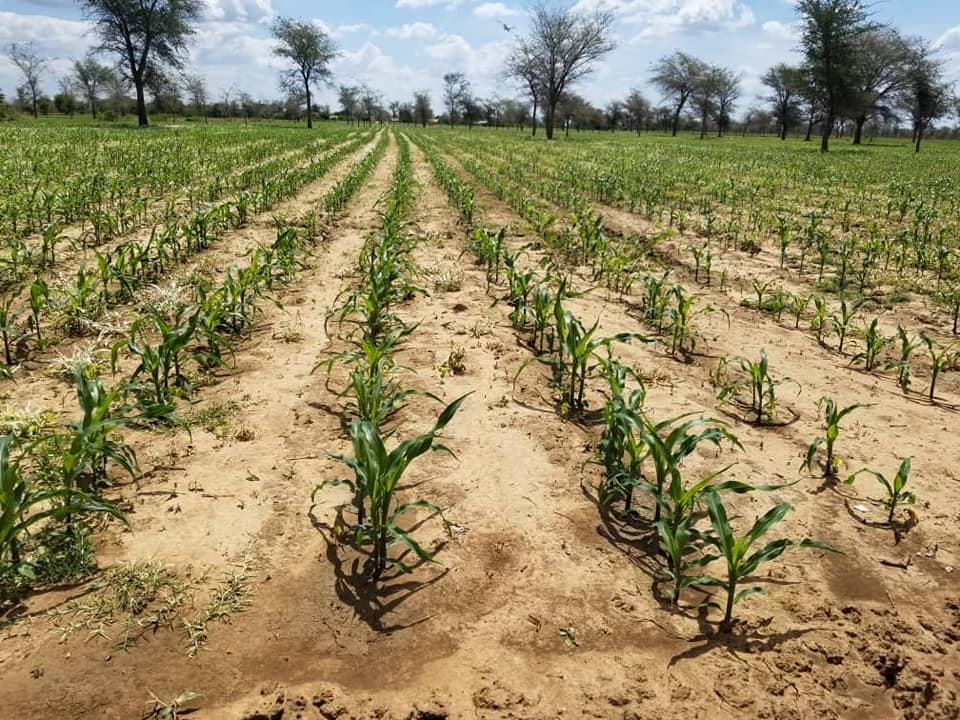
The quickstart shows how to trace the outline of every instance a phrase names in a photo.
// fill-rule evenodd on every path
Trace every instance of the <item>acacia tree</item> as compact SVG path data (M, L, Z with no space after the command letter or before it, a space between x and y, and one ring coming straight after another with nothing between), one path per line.
M867 24L867 13L860 0L797 0L796 8L801 17L801 37L800 48L804 56L813 87L823 111L821 139L821 152L827 152L834 123L854 101L856 94L853 69L857 57L862 36L873 28Z
M417 123L426 128L427 124L433 116L433 112L429 93L425 91L414 92L413 114Z
M338 91L338 101L340 105L341 113L346 119L349 125L355 120L359 126L360 88L355 86L340 85Z
M99 94L106 89L111 79L111 72L108 67L99 63L92 57L88 55L85 59L74 61L73 82L78 91L83 97L89 107L92 117L96 119L96 105Z
M879 28L864 33L860 39L860 44L852 70L854 77L854 93L850 107L855 126L853 144L861 144L863 126L876 113L889 116L891 112L890 104L907 80L907 65L909 57L909 49L898 33L890 28Z
M593 71L595 63L615 48L610 35L613 18L611 13L599 10L590 14L581 13L572 7L556 7L543 0L538 0L531 7L531 27L528 38L521 40L517 48L526 48L545 113L545 130L548 140L553 138L557 107L567 90Z
M23 88L29 93L31 101L31 110L34 118L38 117L38 99L40 95L40 80L47 63L47 60L39 56L34 50L32 42L24 44L14 43L9 48L8 57L21 73L24 78Z
M653 66L652 82L672 105L672 135L676 137L682 111L708 71L706 64L691 55L679 51L671 55L660 58Z
M195 113L201 114L206 122L206 109L208 93L205 79L200 74L189 74L184 76L183 82L185 92Z
M727 68L721 67L715 67L712 71L714 82L715 101L714 118L717 124L718 136L722 136L724 131L730 123L730 116L736 102L740 96L740 89L741 75Z
M719 69L715 67L709 67L699 74L695 80L689 99L693 113L700 122L700 139L705 137L708 118L716 113L717 109L716 99L719 83Z
M773 109L773 115L779 128L779 136L782 141L786 139L790 126L799 121L800 111L802 78L800 69L781 63L774 66L761 76L761 82L771 90L771 94L765 98L771 105Z
M909 53L905 82L899 97L899 104L909 115L912 121L915 146L915 152L919 153L924 133L932 121L948 113L952 105L955 101L952 96L951 87L943 78L943 61L935 56L929 43L923 39L917 38L910 42Z
M448 120L451 127L455 125L457 115L463 104L470 96L471 85L462 72L457 72L453 73L448 73L443 76L444 90L444 102L448 115Z
M330 65L339 55L339 51L334 41L321 29L312 23L295 20L291 18L280 17L275 20L271 27L271 32L279 44L273 48L273 55L289 60L293 67L283 70L281 76L281 87L289 92L302 92L306 102L307 118L307 127L312 129L312 98L311 89L323 82L328 82L332 76Z
M623 106L628 118L629 123L639 136L651 112L651 106L647 99L636 89L632 89L623 102Z
M115 54L120 58L119 66L126 77L134 86L136 93L138 124L142 127L148 125L145 96L145 86L151 72L158 73L164 69L181 69L188 36L193 34L204 7L202 0L78 0L100 41L99 50Z

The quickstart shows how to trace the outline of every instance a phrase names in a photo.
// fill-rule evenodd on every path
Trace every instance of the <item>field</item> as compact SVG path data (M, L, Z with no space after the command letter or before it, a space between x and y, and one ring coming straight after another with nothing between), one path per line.
M575 133L551 143L507 130L320 125L314 130L213 123L148 131L13 124L0 128L0 330L4 351L0 507L0 705L10 717L51 718L659 718L960 718L960 576L957 414L960 409L960 145L931 141L919 156L905 143L876 142L820 155L812 144L752 137L713 139Z

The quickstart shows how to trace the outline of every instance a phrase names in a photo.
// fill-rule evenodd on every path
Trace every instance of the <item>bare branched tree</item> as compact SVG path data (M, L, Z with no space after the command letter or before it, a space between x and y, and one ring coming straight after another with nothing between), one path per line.
M203 116L206 122L206 110L208 95L206 82L203 76L196 74L186 74L183 79L183 87L192 108L194 112Z
M35 119L38 114L37 104L41 92L40 87L40 80L48 61L41 57L35 52L32 42L29 43L14 43L10 46L8 54L9 59L18 69L24 77L24 87L30 95L32 115Z
M573 7L557 7L543 0L537 0L531 7L531 26L528 37L519 41L511 58L523 62L529 62L536 79L531 91L539 93L539 100L544 109L546 134L548 139L553 139L557 106L571 87L593 71L597 62L613 50L615 46L610 33L614 18L611 13L599 10L591 14L581 13Z
M455 73L448 73L443 76L444 88L444 102L448 115L448 121L451 127L453 127L466 99L470 97L471 87L469 82L466 78L463 73L457 72Z
M535 56L532 48L526 41L520 40L508 57L503 74L505 78L514 80L520 84L528 95L532 103L532 113L534 120L532 127L532 135L536 136L537 126L536 120L543 92L540 85L540 77Z
M905 81L899 95L899 104L909 115L913 124L915 152L919 153L924 133L932 121L948 113L955 101L951 86L944 78L944 62L942 58L937 57L929 42L921 38L916 38L909 41L909 54Z

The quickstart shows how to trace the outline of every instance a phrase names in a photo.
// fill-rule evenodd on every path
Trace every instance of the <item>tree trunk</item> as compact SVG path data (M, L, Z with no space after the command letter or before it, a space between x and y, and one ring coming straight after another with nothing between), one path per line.
M536 137L537 125L537 121L538 101L535 96L533 101L532 122L532 136Z
M785 141L787 136L788 128L787 129L787 124L785 122L781 124L780 140Z
M555 109L555 105L551 103L547 104L545 118L545 131L547 140L552 140L554 133Z
M853 140L853 145L861 145L863 128L866 121L866 116L858 116L855 121L855 126Z
M829 149L829 141L833 126L833 118L829 116L824 120L821 138L821 142L820 153L826 153Z
M96 99L94 95L90 95L90 107L93 120L96 119Z
M32 95L32 114L35 119L38 117L37 94L34 92Z
M134 81L136 92L136 100L138 120L138 127L146 127L148 123L143 83L143 79L134 77Z
M916 135L915 150L915 154L920 152L922 137L923 139L923 126L917 128Z
M308 84L305 85L306 93L307 119L307 128L312 130L312 99Z
M707 115L704 113L701 118L700 137L701 140L705 138L706 132Z
M814 122L814 118L812 114L811 114L808 120L808 124L806 133L805 138L805 142L809 142L811 139Z
M680 115L681 108L678 107L674 114L672 124L672 136L676 137L678 131Z

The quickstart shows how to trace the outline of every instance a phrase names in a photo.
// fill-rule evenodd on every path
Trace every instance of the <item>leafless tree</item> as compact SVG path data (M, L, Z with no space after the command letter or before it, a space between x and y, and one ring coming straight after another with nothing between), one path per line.
M599 10L589 14L583 13L572 7L559 7L542 0L536 0L531 8L531 26L528 37L519 41L511 58L530 63L535 79L532 92L539 92L538 98L544 109L546 134L548 139L553 139L557 107L566 92L575 84L593 71L597 62L613 50L615 45L611 37L612 13Z
M470 97L470 84L463 73L457 72L453 73L448 73L443 76L444 88L444 102L448 115L448 120L451 127L454 126L458 115L465 100Z
M14 43L9 47L8 57L24 77L24 87L30 96L32 114L35 119L38 115L37 103L41 93L40 86L40 81L47 64L47 60L41 57L35 52L32 42L27 43Z

